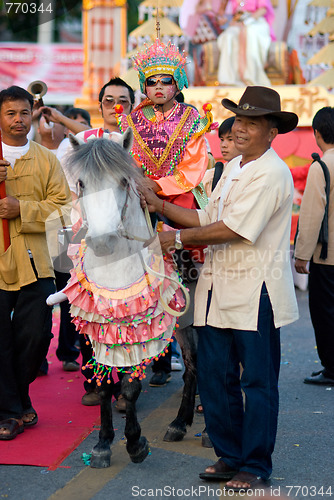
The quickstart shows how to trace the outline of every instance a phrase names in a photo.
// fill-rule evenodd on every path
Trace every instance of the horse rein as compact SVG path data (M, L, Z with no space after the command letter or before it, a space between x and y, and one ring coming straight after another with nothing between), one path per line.
M121 212L121 219L119 224L117 228L117 232L120 237L123 237L129 240L133 240L141 242L146 242L154 236L154 232L151 221L149 213L146 206L144 211L145 215L146 223L148 227L150 235L150 238L143 238L129 233L126 229L124 224L126 217L126 213L128 206L128 199L130 195L130 190L132 190L136 197L140 197L139 196L131 183L128 182L126 199Z
M170 276L166 276L163 272L159 272L155 271L147 265L140 251L139 253L140 257L144 269L150 274L162 279L162 280L166 279L177 284L180 289L181 289L185 299L185 305L184 310L180 312L173 309L166 303L162 297L163 290L162 283L159 285L160 293L160 302L164 310L174 317L179 317L184 315L188 311L190 304L190 296L187 288L178 280ZM147 226L150 234L150 238L143 238L129 233L125 228L124 224L126 217L126 213L128 206L128 199L130 195L130 188L136 196L139 196L131 183L128 183L126 199L122 209L120 222L117 229L118 235L129 240L133 240L146 243L155 236L149 212L147 206L145 206L144 213Z
M147 265L140 251L139 254L144 269L150 274L162 279L162 280L166 279L177 284L183 292L185 300L185 307L182 312L176 311L167 304L162 297L163 290L162 283L159 285L160 293L160 302L164 310L174 317L179 317L184 315L188 311L190 303L190 297L187 288L178 280L170 276L166 276L163 272L159 272L155 271ZM122 209L121 220L117 230L120 235L130 240L134 240L142 242L146 242L155 236L149 212L147 206L145 206L144 213L146 222L150 235L149 239L142 238L134 235L129 234L124 225L124 222L126 218L126 211L128 207L127 201L130 194L130 187L136 196L139 196L133 186L129 183L128 186L126 199Z

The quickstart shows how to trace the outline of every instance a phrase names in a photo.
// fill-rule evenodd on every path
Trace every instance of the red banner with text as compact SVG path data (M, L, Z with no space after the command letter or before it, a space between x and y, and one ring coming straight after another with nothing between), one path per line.
M32 81L41 80L45 82L48 87L48 91L43 99L45 104L72 105L76 99L82 95L83 75L83 44L47 44L43 45L31 43L12 43L6 42L0 44L0 90L8 87L12 85L16 85L26 88Z

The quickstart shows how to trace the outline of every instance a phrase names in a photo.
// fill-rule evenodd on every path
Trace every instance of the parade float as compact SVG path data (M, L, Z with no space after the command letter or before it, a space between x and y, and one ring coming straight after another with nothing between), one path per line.
M31 80L39 79L45 81L49 88L46 98L46 104L70 104L87 109L91 114L93 126L101 126L103 122L99 111L98 96L100 88L113 76L120 76L137 91L140 97L138 78L132 66L132 59L143 46L154 41L157 12L159 16L161 41L170 40L186 53L188 58L187 75L190 83L189 88L184 90L185 101L201 110L205 103L211 103L214 121L221 123L230 113L221 106L221 99L226 98L238 101L246 85L233 86L221 85L218 77L219 51L217 41L217 27L211 17L211 24L202 19L197 30L189 35L182 14L182 9L189 15L196 14L196 5L204 0L145 0L138 6L138 24L129 34L127 27L127 0L82 0L82 45L53 44L49 46L30 44L25 48L20 44L9 48L6 43L0 44L0 61L5 75L0 76L0 83L4 87L13 84L27 87ZM297 130L276 139L273 147L290 167L294 177L296 189L296 213L301 198L312 153L318 151L311 126L313 116L322 106L334 106L333 82L334 78L334 0L271 0L274 11L273 30L277 38L270 45L265 70L270 85L281 94L282 110L295 112L299 117ZM217 131L206 134L214 157L219 160L220 152ZM208 10L211 6L224 5L225 0L207 0ZM82 79L79 83L78 71ZM221 25L218 30L227 28Z
M139 89L139 82L133 72L131 59L144 44L153 42L156 36L155 25L158 5L160 18L161 40L170 40L189 54L188 77L190 84L189 88L184 90L185 101L201 109L206 102L211 102L214 120L220 123L228 116L228 111L221 106L221 100L225 97L237 102L245 87L232 87L220 85L217 77L219 53L216 40L206 34L208 41L198 40L201 51L197 49L198 61L194 57L195 50L189 49L190 39L180 28L179 21L183 0L145 0L138 6L139 20L138 27L126 36L126 0L83 0L84 79L83 96L76 100L76 105L87 108L93 117L94 125L101 125L102 121L98 111L98 91L112 76L120 76L135 89ZM291 1L273 0L275 15L274 28L277 40L271 43L266 66L266 71L272 87L280 93L283 110L295 112L299 117L298 128L276 144L279 153L291 167L298 167L310 162L310 155L316 147L311 128L312 118L318 109L327 105L334 106L334 96L331 91L334 56L334 0L314 0L310 3L303 0ZM207 134L214 156L220 156L216 134Z
M124 40L126 1L122 0L84 0L84 59L85 71L84 98L76 100L76 105L87 108L91 114L95 126L102 126L102 121L98 109L97 97L99 88L112 76L120 76L135 89L139 89L139 83L132 66L132 58L143 45L152 43L156 36L155 26L158 14L160 25L160 36L163 41L171 40L188 55L189 62L187 71L190 84L183 92L186 102L201 110L207 102L211 103L214 120L220 123L231 114L220 104L224 97L238 102L246 86L228 86L220 84L218 78L219 51L217 47L217 33L212 32L212 23L199 23L199 29L190 37L180 28L183 0L144 0L139 6L139 25ZM272 0L275 14L273 26L276 36L269 48L265 70L271 86L280 93L283 110L296 113L299 117L298 127L292 132L276 138L273 147L289 166L293 175L295 188L291 235L292 243L296 230L299 209L313 152L320 152L316 144L311 124L314 114L323 106L334 106L333 82L334 62L334 0L288 0ZM120 42L116 44L114 38L108 45L101 27L105 27L107 11L110 18L112 11ZM216 160L221 158L217 131L206 134L213 155ZM114 56L109 54L112 47L119 50L117 65L114 61L109 74L105 71L104 54L111 61ZM194 7L202 0L194 0L186 6L194 12ZM95 27L95 38L91 29L89 34L88 26ZM207 3L213 5L212 0Z

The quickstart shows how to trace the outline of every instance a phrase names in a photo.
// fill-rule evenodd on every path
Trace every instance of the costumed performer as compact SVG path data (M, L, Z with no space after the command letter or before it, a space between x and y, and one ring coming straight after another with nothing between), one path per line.
M204 72L204 68L202 64L206 46L210 46L210 42L215 43L219 34L221 33L227 20L224 16L226 5L228 0L184 0L180 10L179 23L182 30L189 40L189 53L193 60L193 67L192 71L188 71L189 79L192 84L205 85L205 81L207 77Z
M208 153L204 135L209 130L212 123L211 106L205 105L206 115L202 118L194 107L176 101L176 97L188 83L185 69L186 59L171 42L166 45L158 39L135 57L134 66L139 73L141 91L148 97L128 115L119 114L119 128L124 133L130 126L133 131L134 139L131 153L147 178L147 184L161 198L176 205L192 209L203 208L207 203L207 196L201 182L208 164ZM149 383L155 386L165 385L169 377L169 365L160 369L153 366L153 371L159 374L159 380ZM164 361L168 364L169 355Z
M218 80L220 84L237 86L252 85L257 85L270 86L270 82L264 70L271 41L275 39L275 37L272 27L274 16L274 11L270 0L230 0L229 6L232 10L233 16L232 20L228 28L220 34L217 40L218 47L220 51L220 56L218 72Z
M119 115L119 126L122 133L130 126L134 132L134 141L131 152L137 163L143 170L150 188L161 197L172 203L189 208L198 208L207 204L207 198L200 183L206 170L208 162L208 154L204 134L209 131L212 123L211 106L206 104L206 115L202 118L194 107L176 101L176 97L188 83L185 69L186 59L171 42L167 46L158 39L152 45L137 55L134 62L135 68L139 73L141 91L147 95L147 99L142 102L128 115Z

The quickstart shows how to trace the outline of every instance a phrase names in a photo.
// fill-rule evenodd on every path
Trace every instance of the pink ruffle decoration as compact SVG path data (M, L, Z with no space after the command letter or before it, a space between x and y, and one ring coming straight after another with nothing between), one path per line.
M141 343L159 338L173 321L174 317L166 311L160 312L159 301L161 292L160 287L161 281L157 278L146 273L134 284L120 291L101 288L89 281L84 271L83 260L86 246L84 242L80 245L71 245L68 253L74 263L74 267L71 271L71 277L64 291L68 298L71 305L81 309L82 313L74 317L73 322L80 333L88 335L97 342L110 345L131 344ZM169 306L175 310L180 310L184 305L184 299L181 291L167 279L164 279L162 287L163 295L172 296L172 300L169 300ZM164 261L164 272L167 277L175 272L172 262ZM94 314L101 317L101 322L94 321L88 322L85 318L84 312L90 315ZM116 298L117 295L124 296L125 292L129 295L125 298Z
M94 340L98 342L110 345L119 344L132 344L146 342L152 339L159 338L172 322L174 318L170 314L163 313L153 319L150 324L143 322L136 327L125 324L118 324L120 325L111 324L89 323L78 318L78 317L73 321L80 333L88 335Z

